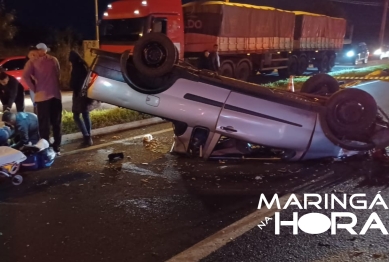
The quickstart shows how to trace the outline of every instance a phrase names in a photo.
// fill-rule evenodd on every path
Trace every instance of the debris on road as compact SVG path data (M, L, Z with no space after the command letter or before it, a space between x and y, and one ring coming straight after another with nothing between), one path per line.
M146 134L145 136L144 134L143 141L143 142L147 142L147 143L152 141L153 139L152 135L150 134Z
M37 184L38 186L47 185L48 185L48 181L47 180L39 184Z

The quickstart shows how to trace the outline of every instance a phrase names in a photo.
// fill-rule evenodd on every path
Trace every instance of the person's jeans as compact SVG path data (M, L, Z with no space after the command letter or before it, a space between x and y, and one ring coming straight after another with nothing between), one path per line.
M41 137L49 142L50 134L50 125L53 129L54 143L52 144L54 151L58 152L61 145L62 133L62 100L55 98L53 98L48 100L40 102L36 102L38 112L39 132Z
M79 129L82 133L84 137L91 136L91 124L90 115L88 111L81 113L83 120L81 120L80 115L80 113L73 113L73 118Z

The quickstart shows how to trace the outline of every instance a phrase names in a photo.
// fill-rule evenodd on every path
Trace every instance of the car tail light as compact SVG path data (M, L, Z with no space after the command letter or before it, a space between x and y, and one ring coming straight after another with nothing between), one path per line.
M98 76L96 73L92 72L91 73L89 76L89 79L87 84L87 88L88 88L93 85L93 84Z

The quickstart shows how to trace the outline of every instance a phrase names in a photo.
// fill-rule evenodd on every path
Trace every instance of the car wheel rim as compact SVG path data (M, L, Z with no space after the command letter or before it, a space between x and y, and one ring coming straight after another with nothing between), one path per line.
M144 57L143 55L143 60L147 66L156 68L157 67L158 67L165 62L167 54L166 55L166 50L161 44L153 42L146 45L143 51Z
M336 117L339 122L345 124L352 124L356 123L362 119L363 113L363 107L360 103L353 101L351 102L347 102L337 106L336 113Z

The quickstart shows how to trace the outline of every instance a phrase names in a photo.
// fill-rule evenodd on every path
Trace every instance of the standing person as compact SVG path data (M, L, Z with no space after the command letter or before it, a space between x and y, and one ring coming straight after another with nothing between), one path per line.
M213 47L213 51L210 55L212 70L213 70L218 73L220 68L220 58L218 52L218 46L216 43Z
M199 65L199 69L212 70L212 66L211 61L209 55L210 57L210 52L207 50L205 50L202 57L200 58Z
M16 105L17 112L24 112L25 107L24 100L24 89L23 87L16 78L10 75L9 75L2 71L1 73L0 71L0 99L3 106L3 112L12 110L11 109L13 104L15 103Z
M26 63L25 68L28 62L29 64L29 61L34 60L38 58L38 49L34 46L33 46L29 48L29 50L28 54L26 58ZM33 91L31 90L29 90L29 94L32 102L33 104L33 109L35 114L37 114L37 107L35 101L35 95ZM31 76L31 80L34 84L34 85L36 84L36 80Z
M72 50L69 55L69 60L72 66L70 85L70 87L73 91L72 102L73 102L72 109L73 114L73 118L79 129L82 133L84 138L82 145L87 146L92 146L93 142L91 136L91 123L89 110L90 108L88 107L90 99L81 95L81 90L88 73L88 65L81 57L78 53ZM81 121L80 115L82 115L82 119Z
M62 134L61 130L62 126L62 99L59 80L60 76L60 67L57 58L47 54L50 49L42 42L35 47L38 49L38 58L28 63L27 64L24 70L23 77L29 87L35 94L35 102L37 106L40 137L50 142L50 126L52 126L54 141L52 145L54 151L60 156L60 150ZM36 80L36 83L32 82L32 78Z

